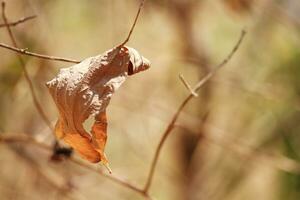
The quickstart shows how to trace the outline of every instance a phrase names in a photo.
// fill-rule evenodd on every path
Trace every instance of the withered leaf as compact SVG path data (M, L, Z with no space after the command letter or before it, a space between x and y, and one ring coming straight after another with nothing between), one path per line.
M148 60L140 55L135 49L123 46L119 46L112 49L101 55L85 59L80 63L67 68L61 69L58 75L52 80L46 83L49 90L59 111L59 118L56 124L55 130L57 138L62 139L76 151L85 159L94 163L102 161L106 165L107 159L104 153L104 150L107 138L107 126L106 109L114 92L119 88L126 79L128 75L132 75L149 68L150 64ZM90 132L86 131L83 126L83 122L91 115L95 117L95 121Z

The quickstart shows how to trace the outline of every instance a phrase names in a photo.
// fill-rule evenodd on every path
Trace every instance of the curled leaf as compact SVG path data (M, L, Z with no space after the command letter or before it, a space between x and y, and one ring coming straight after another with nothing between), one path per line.
M106 109L114 92L119 88L126 79L128 75L132 75L149 68L150 64L148 60L140 55L135 49L123 46L114 48L101 55L88 58L77 64L68 68L61 69L58 75L52 80L46 83L49 90L59 111L59 118L56 124L55 130L57 138L62 139L71 146L85 159L91 162L96 163L101 161L107 165L107 159L104 153L104 150L107 138L107 126ZM83 122L91 115L95 117L95 121L90 132L86 131L83 126Z

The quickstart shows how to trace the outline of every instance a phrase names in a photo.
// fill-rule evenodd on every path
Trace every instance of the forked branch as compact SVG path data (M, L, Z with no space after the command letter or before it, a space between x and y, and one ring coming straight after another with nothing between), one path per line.
M8 22L5 12L5 2L2 2L2 17L4 21L3 27L6 27L13 46L5 45L7 44L0 43L0 47L16 52L19 59L24 72L25 78L28 84L30 89L30 93L33 99L34 104L42 118L46 123L50 129L53 129L50 122L38 101L32 82L30 78L24 61L20 54L27 55L44 59L74 63L79 63L80 61L58 57L51 56L34 53L30 52L25 49L18 48L18 45L12 31L10 27L24 22L34 18L33 16L18 20L18 21L11 23ZM115 182L136 192L137 192L147 199L152 199L148 194L144 192L144 190L137 187L118 177L109 175L97 170L91 166L79 160L72 158L69 160L76 164L93 171L106 177ZM7 143L16 142L22 142L36 145L41 148L48 150L52 152L53 148L37 141L33 138L25 136L27 135L22 136L18 135L19 136L5 137L0 136L0 140ZM125 41L120 45L123 46L128 42L136 24L142 8L144 4L145 0L142 0L138 11L133 24L127 37Z
M180 73L179 78L182 82L183 84L190 93L191 94L196 97L198 97L198 94L194 91L193 90L190 85L185 79L183 75L181 75Z
M210 72L202 79L195 85L193 89L186 82L183 77L181 79L187 88L189 89L190 93L184 100L179 107L173 116L171 120L163 134L161 139L156 149L154 157L152 161L145 186L143 189L141 189L117 177L108 175L78 160L72 158L71 161L79 165L96 172L107 177L115 182L133 190L137 192L150 200L150 197L148 193L152 183L153 178L157 164L163 145L173 129L178 118L182 111L190 100L195 96L197 91L198 91L215 75L218 70L227 64L238 49L244 37L246 32L242 31L241 35L238 41L232 50L226 58ZM13 43L14 47L1 43L0 42L0 47L14 51L20 54L22 54L49 60L60 61L74 63L79 63L80 61L70 59L51 56L44 55L30 52L25 49L19 49L10 27L16 25L30 19L24 19L17 22L12 23L8 23L7 19L5 15L5 4L3 1L2 6L2 16L11 39ZM51 127L51 123L47 118L45 114L37 100L34 89L26 68L25 63L20 55L18 55L23 68L26 80L29 84L30 90L34 103L40 114L49 127ZM120 48L125 45L129 40L135 27L141 11L144 4L145 0L141 0L141 2L137 13L132 26L127 37L124 42L119 45ZM42 148L52 150L52 148L39 143L32 138L17 138L9 140L7 137L6 142L12 142L16 141L23 142L27 142L35 144Z
M35 15L30 15L32 16L24 17L14 22L11 22L7 24L8 26L12 27L25 22L35 18L38 16ZM2 28L6 27L6 26L5 22L4 24L0 24L0 28Z
M190 100L194 97L193 92L186 97L180 105L176 112L173 116L165 131L164 132L156 149L154 157L151 164L144 190L145 193L148 193L149 189L151 186L153 178L157 164L157 162L159 158L161 150L166 140L172 131L177 120L182 111ZM246 33L245 30L242 30L241 34L238 41L237 42L232 50L226 58L209 73L197 83L194 87L192 91L198 92L200 88L201 88L209 81L212 76L216 74L217 71L228 63L228 62L239 48L241 43L243 40Z
M38 58L43 59L55 61L59 61L63 62L74 63L76 64L81 62L82 61L72 59L47 55L31 52L26 49L22 49L15 47L13 47L3 43L0 43L0 47L13 51L17 53L21 54ZM142 0L139 7L138 11L136 15L132 26L127 37L119 46L120 47L125 45L129 40L132 34L135 27L140 14L146 0ZM25 18L12 23L7 23L9 27L10 26L14 26L18 24L26 21L35 17L36 16L31 16L26 18ZM1 24L0 27L3 26L5 26L5 24ZM5 3L3 2L2 3L5 7Z

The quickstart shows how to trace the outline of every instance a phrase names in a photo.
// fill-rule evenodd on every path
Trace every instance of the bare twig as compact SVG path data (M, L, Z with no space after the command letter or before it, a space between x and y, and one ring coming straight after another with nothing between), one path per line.
M89 164L81 161L81 160L72 157L71 156L70 161L84 168L94 172L109 179L110 180L120 185L138 193L143 196L147 199L152 199L150 195L144 192L144 190L130 183L126 180L124 179L111 174L110 175L98 170Z
M192 93L190 95L186 97L180 105L176 112L173 116L165 131L164 132L162 137L156 149L154 157L151 164L144 190L145 193L148 193L150 186L151 186L157 163L158 160L160 155L161 150L166 140L172 131L177 120L182 111L190 100L194 97ZM203 78L197 83L192 91L196 92L205 85L212 76L216 74L216 73L221 67L225 66L232 57L234 54L238 49L246 33L243 29L240 36L240 37L238 41L232 50L226 58L210 72Z
M138 11L134 20L134 22L131 28L127 37L124 42L119 45L119 47L124 46L129 40L131 36L136 24L141 11L145 2L145 0L141 0L141 1Z
M89 164L81 161L81 160L71 157L72 158L68 159L69 161L81 167L94 172L99 175L103 176L116 183L120 185L138 193L148 199L152 199L151 198L148 194L144 193L144 191L136 186L135 186L124 179L119 177L107 174L101 171L96 169L96 168ZM0 134L0 142L8 144L11 143L17 143L32 144L44 150L52 152L52 147L42 142L37 141L34 137L30 136L27 134Z
M26 55L39 58L44 59L55 61L59 61L71 63L80 63L80 61L66 58L52 56L40 54L27 51L27 49L22 49L10 46L6 44L2 43L0 43L0 47L2 47L6 49L11 50L20 54Z
M37 57L38 58L56 61L60 61L65 62L74 63L76 64L82 62L77 60L66 58L53 56L40 54L38 53L31 52L26 49L21 49L15 46L16 47L13 47L3 43L0 43L0 47L17 52L17 53L29 56ZM129 40L135 27L139 16L144 4L146 0L142 0L139 7L136 17L135 16L134 22L131 28L127 37L124 42L119 45L119 47L124 46ZM8 26L12 26L12 24L16 25L22 21L20 20L19 20L20 22L8 23L7 22ZM4 4L6 3L2 2L3 5L6 5ZM24 18L23 20L22 22L24 22ZM30 17L33 18L33 16ZM28 20L30 19L25 19Z
M11 22L7 24L7 25L11 27L15 26L19 24L35 18L38 16L35 15L30 15L32 16L24 17L14 22ZM6 27L6 26L5 22L4 24L0 24L0 28Z
M82 167L92 171L98 174L100 174L105 177L111 180L112 181L124 186L130 189L139 193L140 193L144 192L142 190L123 179L113 175L109 175L101 171L100 171L89 164L86 163L81 161L81 160L74 158L69 159L74 163Z
M214 75L215 75L218 70L229 62L229 61L236 52L238 49L246 33L246 31L244 30L242 30L240 37L238 41L228 56L218 65L211 71L200 81L194 86L193 91L197 91Z
M198 94L194 91L192 89L189 83L185 80L184 76L180 74L179 77L183 84L190 93L191 94L196 97L198 97Z
M29 76L29 74L26 68L26 65L24 61L20 55L18 55L18 57L24 72L25 78L29 86L30 91L34 104L38 111L40 115L49 128L53 131L53 128L50 121L47 117L44 111L38 101L35 92L32 81L31 80ZM11 29L9 25L8 26L8 21L5 12L5 2L3 1L1 5L2 5L2 17L6 26L8 33L13 44L15 48L18 48L18 46Z

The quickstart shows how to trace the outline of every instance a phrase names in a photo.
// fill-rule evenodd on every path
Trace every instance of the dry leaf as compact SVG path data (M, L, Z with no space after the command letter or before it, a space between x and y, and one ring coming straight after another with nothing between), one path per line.
M57 138L62 139L71 146L84 158L94 163L102 161L105 165L107 161L104 151L107 138L107 126L106 109L114 92L118 89L128 76L147 69L150 67L149 61L140 55L137 51L132 48L122 46L110 50L101 55L88 58L80 63L68 68L61 69L58 75L46 84L54 100L59 111L59 118L57 122L55 131ZM89 134L84 128L82 123L91 115L95 116L95 121Z

